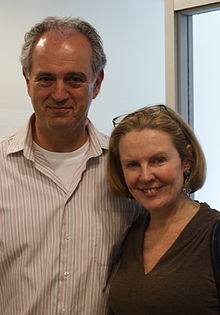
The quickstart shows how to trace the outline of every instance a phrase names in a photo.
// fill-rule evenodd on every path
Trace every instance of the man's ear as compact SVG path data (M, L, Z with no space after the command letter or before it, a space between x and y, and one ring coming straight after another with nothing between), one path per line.
M29 93L29 89L30 85L29 83L30 83L29 77L23 68L22 73L23 71L23 75L25 79L28 93Z
M99 92L101 87L102 82L104 78L104 71L102 68L99 73L94 84L93 97L93 99L95 99Z

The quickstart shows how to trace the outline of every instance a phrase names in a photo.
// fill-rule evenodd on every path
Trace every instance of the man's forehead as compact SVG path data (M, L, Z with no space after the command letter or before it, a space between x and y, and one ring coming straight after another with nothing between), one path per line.
M65 43L74 44L74 42L82 42L84 46L85 45L86 45L91 48L91 45L89 41L85 35L80 32L72 30L68 32L64 32L62 33L54 31L56 30L52 30L42 34L37 40L35 44L35 47L46 47L47 45L52 43L56 45L57 44L67 45Z

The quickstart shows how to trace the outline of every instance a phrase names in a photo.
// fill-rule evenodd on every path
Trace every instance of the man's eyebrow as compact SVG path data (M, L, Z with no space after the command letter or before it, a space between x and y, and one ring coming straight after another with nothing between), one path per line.
M39 72L36 74L36 78L38 78L44 76L53 76L53 74L49 72Z
M78 76L84 80L87 80L87 77L85 73L81 72L69 72L65 74L64 77L74 76ZM38 78L44 76L56 76L53 73L49 72L44 72L42 71L36 74L36 78Z
M87 75L86 77L85 73L81 72L69 72L67 73L66 73L65 77L72 76L80 76L80 78L84 79L82 80L87 80Z

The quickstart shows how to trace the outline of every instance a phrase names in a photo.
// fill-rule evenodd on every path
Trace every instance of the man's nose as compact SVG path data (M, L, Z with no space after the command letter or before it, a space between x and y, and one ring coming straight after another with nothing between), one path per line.
M55 83L53 91L51 95L52 97L55 101L60 103L60 102L64 103L69 97L69 93L66 88L65 85L65 83L63 81L59 80L60 81L56 81L56 83Z

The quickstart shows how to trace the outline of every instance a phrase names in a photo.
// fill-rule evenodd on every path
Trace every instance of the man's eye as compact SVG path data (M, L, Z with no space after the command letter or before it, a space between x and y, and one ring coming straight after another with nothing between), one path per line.
M70 81L78 82L82 82L82 79L79 77L72 77L74 78L70 78Z
M65 80L71 84L75 85L76 83L77 85L82 83L83 82L82 78L78 77L69 77Z
M54 80L50 77L44 76L45 77L41 77L37 79L38 82L45 83L51 82Z
M47 81L52 80L52 78L47 76L41 76L43 77L39 77L38 80L41 81Z
M43 76L38 78L37 77L36 82L38 82L40 86L45 87L49 87L54 81L54 79L52 77L48 76Z

